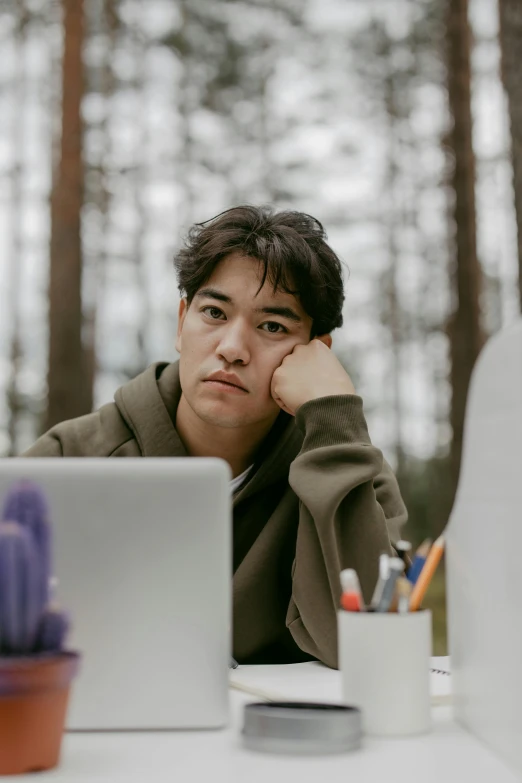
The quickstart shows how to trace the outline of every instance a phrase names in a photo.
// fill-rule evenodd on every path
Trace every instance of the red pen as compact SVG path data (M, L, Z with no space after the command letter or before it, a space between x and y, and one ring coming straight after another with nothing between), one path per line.
M358 577L355 569L344 569L340 575L342 591L340 604L342 609L346 611L358 612L365 611L365 607Z

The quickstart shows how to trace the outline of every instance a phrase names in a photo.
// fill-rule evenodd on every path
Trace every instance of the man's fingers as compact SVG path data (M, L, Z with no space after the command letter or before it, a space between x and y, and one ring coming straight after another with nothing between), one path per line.
M278 398L274 396L273 398L278 405L282 410L290 415L294 415L292 411L287 408L280 398Z

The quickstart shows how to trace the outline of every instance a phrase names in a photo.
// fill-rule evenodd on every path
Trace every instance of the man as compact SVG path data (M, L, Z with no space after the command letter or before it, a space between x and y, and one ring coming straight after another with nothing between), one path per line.
M327 243L322 225L309 215L245 206L231 209L209 222L194 226L175 262L182 297L176 346L180 362L154 365L116 392L115 401L86 416L59 424L38 440L25 456L211 456L224 458L232 468L234 527L234 615L233 646L235 659L245 663L294 662L317 658L333 668L337 665L336 613L340 596L340 570L349 566L357 569L365 599L369 600L376 581L379 555L390 547L407 515L395 478L380 451L371 444L362 407L351 380L331 350L331 331L342 324L343 289L341 263Z

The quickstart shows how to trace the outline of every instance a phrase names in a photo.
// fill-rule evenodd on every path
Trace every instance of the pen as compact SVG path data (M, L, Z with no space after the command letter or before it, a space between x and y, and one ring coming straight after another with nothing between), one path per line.
M424 540L417 550L412 563L406 574L411 583L415 584L424 566L428 554L430 550L431 543L431 539Z
M413 587L410 581L405 576L400 576L397 581L396 590L398 601L398 606L397 611L401 614L409 613L409 606L410 598Z
M237 669L239 666L239 665L236 660L232 657L231 657L230 661L229 668L233 669Z
M376 609L379 603L385 583L389 575L389 562L390 558L388 554L384 553L379 556L379 574L377 583L371 601L371 607Z
M416 611L419 609L426 592L432 579L433 575L442 556L444 549L444 539L441 535L433 545L429 553L424 566L414 586L411 594L409 607L410 611Z
M358 577L355 569L344 569L340 575L342 589L341 602L341 607L347 611L364 611L365 607Z
M389 558L389 575L383 587L382 593L378 604L376 608L376 612L387 612L391 605L394 597L397 581L404 569L404 562L399 557Z
M397 553L397 556L403 560L405 567L407 571L411 564L408 554L412 548L411 542L401 539L394 544L394 547Z

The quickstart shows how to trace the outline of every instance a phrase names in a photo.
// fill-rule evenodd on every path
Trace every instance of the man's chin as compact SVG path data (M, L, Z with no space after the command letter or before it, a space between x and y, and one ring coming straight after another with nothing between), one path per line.
M247 426L256 422L232 413L229 414L205 411L197 411L197 414L201 420L208 424L216 427L231 428L238 428Z
M260 416L259 409L255 411L251 410L239 410L237 404L235 407L227 401L200 401L194 407L194 411L202 421L213 426L227 428L235 428L248 427L259 423L270 418L270 412L264 416Z

